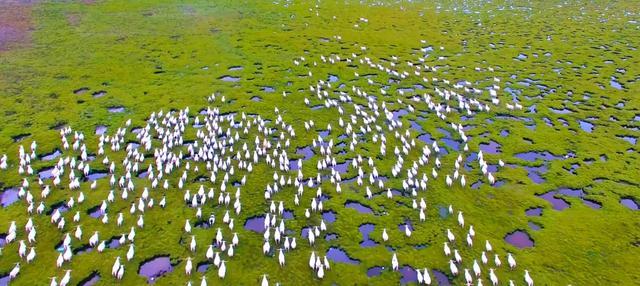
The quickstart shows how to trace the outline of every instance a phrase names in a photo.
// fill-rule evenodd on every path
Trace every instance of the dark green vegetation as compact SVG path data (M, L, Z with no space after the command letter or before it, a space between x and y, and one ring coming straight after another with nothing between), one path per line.
M210 284L257 285L262 274L268 273L270 281L294 286L306 283L350 285L355 284L394 285L400 280L400 273L384 270L380 276L367 278L366 269L376 266L390 267L391 254L383 245L395 247L401 264L450 272L442 250L446 228L457 228L454 218L440 219L438 207L452 204L479 233L474 250L459 246L465 257L476 259L486 238L490 240L506 265L506 251L515 254L519 268L512 272L505 267L496 270L502 284L511 279L521 286L523 269L528 269L538 285L633 285L640 279L640 214L620 204L622 197L640 201L637 141L640 128L638 6L634 1L500 2L461 5L456 1L378 4L374 2L306 3L299 4L228 1L180 3L165 1L98 1L94 3L40 3L30 6L33 29L30 39L0 53L0 151L9 155L10 169L0 171L2 189L22 183L16 171L18 146L37 141L39 154L51 152L60 145L58 128L68 126L85 133L88 148L96 149L95 127L103 124L111 135L131 117L133 126L142 126L152 111L189 108L192 114L209 105L206 99L212 93L227 97L228 103L211 103L223 112L248 112L275 120L274 107L278 107L285 122L292 124L298 134L289 151L309 144L319 133L304 131L303 122L313 118L319 130L331 122L335 129L336 110L310 110L302 100L313 97L308 88L333 73L341 82L366 86L365 78L354 78L354 71L344 63L333 65L320 63L320 55L346 57L366 46L366 56L376 60L398 56L403 65L418 48L432 46L434 50L425 62L439 69L428 76L452 81L466 80L481 88L492 85L492 76L501 79L499 97L507 103L515 92L525 110L509 111L502 105L461 123L475 127L467 131L472 151L482 142L496 141L502 153L484 156L493 165L500 158L508 165L495 174L502 185L493 189L485 183L477 189L455 187L448 191L442 179L429 184L427 222L418 224L417 212L379 197L367 202L362 190L352 191L345 184L339 196L327 185L324 191L333 197L323 207L337 212L337 221L328 226L328 232L339 234L336 240L317 239L315 248L324 254L330 246L339 246L361 263L356 265L334 263L322 281L307 267L310 247L299 235L300 228L320 221L314 216L310 223L304 220L304 209L315 192L307 190L287 227L297 232L298 249L287 254L287 267L279 268L277 258L261 255L262 235L243 229L244 219L267 212L263 199L264 186L271 181L272 169L256 169L243 189L243 211L234 223L241 240L235 256L227 262L227 278L219 280L214 269L206 273ZM185 257L194 257L194 264L204 260L204 252L216 231L196 229L199 250L194 255L187 248L191 236L183 233L184 219L194 216L194 211L178 204L164 210L155 209L145 214L145 228L136 234L136 257L128 263L122 284L141 285L146 279L136 274L139 263L159 254L171 255L175 271L157 280L160 285L184 285L189 279L198 284L202 274L184 275ZM103 286L115 283L110 274L115 255L124 258L127 248L80 254L62 269L55 269L56 247L63 234L76 228L68 211L66 232L58 231L47 216L33 216L38 229L37 258L32 265L24 263L15 284L46 284L51 276L63 277L63 269L72 269L73 285L98 270ZM101 230L101 240L125 232L88 217L85 211L103 201L108 190L91 191L85 182L81 188L89 198L82 204L84 241L73 241L76 247L86 243L93 230ZM599 209L590 208L577 197L561 196L571 206L559 211L537 196L563 187L584 190L585 198L601 204ZM21 201L0 210L0 231L4 233L14 219L20 235L24 236L26 202ZM520 250L504 242L502 237L519 228L528 231L536 246ZM8 273L17 261L17 242L4 247L0 262L0 273ZM360 248L359 224L377 224L370 237L380 244L373 248ZM389 214L380 216L360 214L343 206L346 200L355 200ZM557 159L527 161L514 155L530 151L551 152ZM395 159L389 147L385 158L377 165L381 174L389 177ZM539 185L528 178L526 169L511 166L546 167ZM412 220L416 231L409 239L397 229L406 217ZM113 205L112 222L121 208L131 226L137 217L128 217L128 202ZM440 137L434 118L418 123L435 137ZM49 204L69 199L69 190L52 193ZM182 200L183 191L167 192L168 205ZM305 177L316 175L314 158L304 165ZM293 195L280 193L276 199L293 208ZM541 216L527 217L524 211L537 206L544 208ZM226 208L204 207L203 214L215 212L220 220ZM310 67L296 66L291 62L303 55ZM419 117L415 112L402 117L406 126ZM390 242L381 243L382 227L390 233ZM33 162L34 169L52 166L54 162ZM378 145L369 141L364 144L375 156ZM401 180L391 179L387 186L401 189ZM479 180L475 172L467 178L468 186ZM390 78L380 72L376 82L387 82ZM240 77L235 83L221 80L224 76ZM111 107L124 107L124 113L108 112ZM196 191L200 183L195 182L184 187ZM394 102L397 91L391 96L379 100ZM461 285L465 279L460 274L453 282ZM532 231L529 221L543 227ZM410 205L409 198L398 198L399 202ZM451 153L446 164L452 165L455 155ZM262 91L264 86L274 87L274 92ZM338 131L328 136L338 142ZM366 87L373 94L380 87ZM342 178L354 177L354 169ZM360 75L377 71L362 69Z

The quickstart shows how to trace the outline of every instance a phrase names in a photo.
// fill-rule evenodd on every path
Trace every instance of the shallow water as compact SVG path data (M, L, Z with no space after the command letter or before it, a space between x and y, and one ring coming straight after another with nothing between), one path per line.
M587 121L581 120L579 120L580 128L584 131L590 133L592 133L594 128L594 124L591 123Z
M381 272L385 270L385 267L381 266L376 266L369 268L367 271L367 276L369 277L373 277L381 275L383 273Z
M219 78L221 80L227 82L236 82L240 80L240 77L236 77L227 75L225 76L223 76Z
M91 173L85 178L89 181L93 181L104 178L108 176L108 173L104 172L97 172L95 173Z
M370 233L374 231L375 227L375 225L370 223L366 223L359 226L359 231L362 235L363 239L360 243L361 248L362 247L372 247L377 245L378 244L374 241L370 239Z
M533 247L534 246L534 242L526 232L521 230L518 230L513 232L506 235L504 239L508 243L520 249L525 248Z
M49 167L51 168L46 168L42 170L41 169L38 173L39 178L43 180L53 178L53 174L52 173L54 169L53 167Z
M525 212L526 216L541 216L543 211L543 208L539 207L534 207L536 208L532 208L525 210Z
M63 153L59 150L57 149L51 153L45 154L42 158L43 161L50 161L55 159L59 157Z
M147 277L147 283L154 283L156 279L160 277L166 273L169 273L173 271L173 267L168 256L161 256L152 259L148 261L141 263L138 272L139 275Z
M265 217L263 216L258 216L256 217L248 218L245 223L244 228L258 233L264 233L265 229L264 224Z
M0 203L3 207L7 207L18 201L18 189L16 188L10 188L3 190L3 191L0 198Z
M593 209L600 209L602 208L602 204L596 201L588 199L584 199L582 200L584 204Z
M548 169L546 165L542 165L538 167L532 167L526 166L522 167L526 170L527 170L527 174L528 178L530 178L533 183L537 184L541 184L545 182L546 180L541 176L544 175L548 170Z
M406 284L414 282L417 282L417 273L415 269L409 266L404 266L399 269L399 271L402 276L400 282L402 284Z
M563 157L557 156L556 156L547 151L542 152L536 151L531 151L527 152L514 154L516 158L528 161L533 162L540 159L546 161L560 159Z
M95 285L100 281L100 274L97 273L99 272L94 272L86 278L79 282L78 285L86 286L90 286Z
M437 270L433 269L435 270L432 270L433 276L437 282L439 286L447 286L451 285L451 281L450 281L448 276L441 271Z
M497 154L501 153L500 149L501 145L496 142L492 140L488 143L481 143L479 146L483 153L490 154Z
M618 90L623 90L624 88L624 86L618 82L617 78L615 77L611 77L610 82L610 86Z
M106 91L102 90L101 91L97 91L92 93L93 98L100 98L106 95L107 93Z
M334 223L336 220L336 216L337 214L333 211L324 211L322 214L322 216L323 220L327 223Z
M373 214L373 210L371 208L364 205L360 203L351 201L352 202L349 202L345 203L345 207L349 208L354 209L360 213L365 214Z
M6 276L0 277L0 285L5 286L5 285L9 285L10 281L10 278L8 274Z
M400 120L400 118L409 113L406 109L398 109L400 110L392 111L393 116L392 119L395 120Z
M541 226L533 222L529 221L528 224L528 225L532 230L537 231L541 229Z
M570 205L570 204L563 199L561 198L557 198L554 196L558 193L554 191L551 191L537 196L551 203L553 207L553 209L561 211L571 206Z
M330 247L326 255L328 259L334 262L340 263L353 264L360 264L360 261L352 258L342 249L335 247Z
M558 109L549 107L551 108L549 108L553 113L558 114L567 114L572 113L574 112L566 108Z
M107 129L108 128L104 125L98 125L97 127L96 125L95 134L98 135L102 135L106 133Z
M121 113L125 111L125 108L122 106L111 106L113 107L108 107L108 112L113 113Z
M450 214L447 207L445 206L439 206L438 209L438 213L441 218L446 218L451 215Z
M631 210L639 210L639 205L634 199L630 198L624 198L620 200L620 202L621 204Z
M206 262L200 262L202 263L198 263L197 266L196 271L201 273L205 273L213 264L214 263Z
M635 145L637 141L637 137L633 136L622 136L618 135L616 136L624 140L633 145Z
M310 158L314 156L314 154L313 150L311 146L304 146L306 147L299 148L297 149L296 154L302 155L305 156L301 159L304 161L309 160Z

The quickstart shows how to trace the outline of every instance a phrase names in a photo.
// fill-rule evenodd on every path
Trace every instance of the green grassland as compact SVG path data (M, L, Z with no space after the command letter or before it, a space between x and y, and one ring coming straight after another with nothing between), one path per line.
M395 247L401 264L448 271L448 258L441 254L446 228L457 229L455 218L440 218L437 207L452 204L476 228L478 246L488 238L506 262L506 252L512 252L518 261L518 270L496 269L502 284L511 279L521 286L523 269L528 269L538 285L634 285L640 281L640 213L620 205L620 199L629 197L640 203L638 147L618 136L640 136L640 99L640 45L639 4L635 1L442 1L438 3L395 1L144 1L44 2L33 5L33 29L30 42L0 53L0 153L8 153L11 168L0 172L1 189L19 185L23 179L16 173L18 146L37 141L39 155L60 148L59 127L68 126L85 133L90 150L97 147L96 125L106 125L110 135L129 118L134 126L143 126L151 112L190 108L192 115L209 105L219 107L221 112L247 112L275 120L274 107L278 108L285 122L292 124L297 134L289 151L307 145L319 134L304 131L303 122L312 118L320 130L340 116L334 109L311 110L302 102L306 96L316 105L308 86L333 73L344 83L366 85L347 64L320 64L316 67L294 66L292 60L304 56L310 66L322 55L361 53L360 46L367 46L366 55L374 59L387 59L395 55L407 61L424 40L434 48L429 64L440 67L433 77L476 82L478 87L491 86L493 76L501 79L503 102L511 99L503 87L519 89L524 110L510 112L500 107L464 122L475 127L467 132L473 151L483 142L495 141L501 145L501 155L484 155L494 165L499 158L512 165L539 166L542 161L528 162L513 156L526 151L547 151L560 156L573 151L574 158L549 161L543 184L534 184L522 168L502 168L496 175L505 185L494 188L485 183L477 190L457 186L448 191L443 181L429 183L427 221L420 223L408 197L388 200L383 195L366 201L362 189L345 187L338 196L327 181L322 186L331 197L323 207L337 212L337 221L328 226L328 232L339 234L336 240L317 239L315 249L323 254L331 246L339 246L361 263L356 265L333 263L322 281L306 266L311 248L299 234L301 227L318 224L320 218L304 219L305 202L293 210L296 219L287 221L287 228L298 232L298 249L287 254L287 266L279 268L276 257L261 255L262 235L243 229L245 219L268 211L263 198L264 186L272 181L273 170L258 164L242 190L243 211L234 224L241 241L233 258L227 259L227 277L221 281L212 267L206 274L210 285L256 285L266 272L270 281L288 285L398 285L400 273L385 270L380 276L368 278L365 271L372 266L390 267L391 254L384 245ZM56 246L66 232L76 229L70 218L77 209L83 213L81 224L87 237L99 229L102 240L128 231L89 217L85 211L101 203L108 191L105 179L94 192L85 183L80 188L88 196L85 202L66 214L66 231L60 231L49 223L49 216L32 216L38 228L37 258L33 264L24 263L15 285L48 285L51 276L62 276L65 269L72 269L72 285L96 271L101 275L98 285L143 285L146 279L136 273L140 263L156 255L170 255L175 270L156 280L158 285L184 285L189 280L198 285L202 274L184 275L185 258L194 256L194 264L203 260L206 247L215 236L215 229L193 229L199 244L195 255L187 247L191 237L182 231L185 219L194 217L195 211L181 205L184 192L173 186L166 194L169 207L145 212L145 228L137 233L135 258L127 263L124 279L118 283L109 273L115 257L124 257L128 247L75 255L71 263L60 269L55 268ZM537 195L562 187L580 188L603 208L591 209L578 198L564 197L572 206L559 212ZM25 201L0 209L0 233L16 220L19 236L24 236ZM520 250L502 240L504 235L516 229L527 230L536 246ZM2 249L0 273L8 273L18 260L16 242ZM366 222L377 224L370 236L381 244L372 248L361 248L358 226ZM112 221L121 209L128 224L136 220L127 213L129 202L117 201L109 207ZM378 215L361 214L343 206L348 199L371 206ZM376 164L382 175L389 176L396 157L390 152ZM466 248L460 231L458 247L464 257L479 257L482 247ZM397 227L407 217L414 222L415 233L407 239ZM432 117L417 123L435 136L439 125ZM293 207L293 187L289 192L278 193L274 199ZM70 190L53 192L47 205L70 198ZM215 213L220 219L227 208L212 205L203 208L204 214ZM541 217L527 217L524 210L537 206L545 208ZM303 168L305 177L316 175L315 160L308 161ZM581 129L578 121L587 119L596 126L591 134ZM367 140L363 154L376 155L377 144ZM545 90L519 83L527 77L546 86ZM227 102L206 102L210 94L225 95ZM381 242L382 227L388 230L391 238L386 244ZM238 82L225 82L218 78L227 75L241 77ZM495 116L508 115L531 118L530 122ZM307 203L316 193L308 190L300 199ZM34 169L52 166L54 162L35 162ZM609 84L613 75L624 88L616 89ZM110 113L108 107L124 106L124 113ZM390 179L388 187L401 188L400 179ZM416 113L408 113L402 123L418 119ZM456 286L464 283L463 276L450 277ZM529 220L543 227L537 231L528 229ZM197 190L200 182L189 182L185 189ZM572 110L566 114L553 113L550 108ZM481 177L473 172L466 181L472 183ZM116 162L125 156L106 151ZM580 164L574 175L566 170L574 164ZM389 78L381 73L375 80L386 83ZM259 90L265 85L276 89L272 93ZM444 164L451 168L455 154ZM228 71L231 66L243 66L241 70ZM195 139L193 129L184 139ZM399 142L389 136L389 147ZM505 129L511 133L506 138L499 134ZM337 142L338 131L328 135ZM80 88L88 88L87 92L73 93ZM87 243L74 240L73 247ZM303 76L313 67L313 76ZM534 104L537 112L526 112ZM377 72L366 68L358 73ZM91 94L106 91L100 98ZM104 168L96 161L93 169ZM521 52L527 59L515 59ZM352 170L343 179L357 174ZM260 103L250 100L260 95ZM418 158L416 150L409 157Z

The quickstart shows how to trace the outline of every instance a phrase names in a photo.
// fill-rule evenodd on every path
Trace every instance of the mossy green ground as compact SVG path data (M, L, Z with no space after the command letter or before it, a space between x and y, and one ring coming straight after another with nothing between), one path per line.
M359 45L368 46L368 54L375 59L408 54L424 39L435 48L434 56L445 56L440 76L451 80L464 79L473 82L495 76L523 91L519 98L526 109L535 103L537 112L514 114L531 118L536 126L511 119L486 120L505 109L479 115L467 123L476 127L467 134L473 137L490 132L472 145L493 140L501 144L501 155L487 155L488 160L502 159L508 164L535 165L512 156L517 153L540 149L556 154L576 153L576 158L550 161L544 184L533 184L522 168L504 168L496 175L507 183L500 187L444 191L444 184L429 186L443 191L430 193L426 224L414 224L415 234L408 240L396 228L405 216L417 222L417 215L378 197L365 203L378 211L382 205L391 215L383 216L364 215L343 207L347 199L362 201L363 194L346 191L327 202L325 208L337 211L337 221L328 228L340 238L329 242L319 239L315 248L325 250L336 244L362 263L358 265L334 264L321 281L306 267L310 248L303 239L298 239L299 250L287 254L287 267L280 269L275 258L261 255L261 235L242 229L244 219L235 223L241 240L235 257L227 262L227 277L220 281L213 270L206 273L211 285L257 285L262 274L269 273L270 281L284 284L396 285L401 274L385 270L381 276L367 279L366 269L378 265L390 266L391 253L381 244L374 248L361 248L358 225L368 222L377 224L371 237L379 242L383 226L392 234L388 244L397 248L400 264L433 269L449 269L441 248L446 228L455 228L455 221L439 219L437 206L452 204L465 215L479 232L477 243L489 238L497 250L513 252L518 262L519 271L496 270L503 283L509 279L522 283L522 269L528 269L538 285L632 285L640 282L640 213L621 206L620 197L640 198L638 148L616 136L639 136L639 99L639 4L635 1L596 1L486 2L394 3L339 1L291 3L254 1L97 1L93 3L45 2L34 5L32 43L0 53L0 153L7 153L14 164L10 171L0 171L0 180L4 187L15 186L21 181L15 170L18 146L37 141L40 154L54 150L60 143L56 126L65 125L92 135L97 125L107 125L111 134L130 117L134 125L142 125L150 112L191 107L193 113L207 105L206 97L214 92L236 101L220 106L222 112L239 110L273 119L273 106L277 106L299 134L293 145L307 145L317 134L304 132L303 121L312 118L319 127L334 121L337 112L311 111L302 103L311 80L298 77L307 70L293 65L291 60L302 55L318 62L319 55L358 53ZM177 207L145 214L145 229L136 236L137 255L128 263L122 284L141 285L146 279L136 274L139 262L158 254L168 254L178 263L173 272L157 280L158 285L182 285L189 280L199 283L200 273L187 278L183 271L185 258L193 255L195 263L204 260L204 247L215 235L215 231L196 229L199 248L196 256L178 241L191 238L182 233L184 218L193 217L193 210ZM23 264L16 285L45 285L51 276L62 277L63 271L55 268L56 246L63 234L49 224L47 216L33 216L39 230L36 264ZM70 266L74 284L95 271L101 272L100 286L116 283L109 274L115 256L124 257L127 247L75 256ZM271 179L271 171L261 166L243 189L243 218L264 214L263 188ZM556 212L548 202L534 196L560 187L584 188L588 198L602 203L602 209L592 210L576 198L565 198L572 207ZM26 218L24 201L0 210L0 230L4 231L14 219L21 234ZM519 251L501 239L515 229L527 229L536 246ZM18 260L16 242L6 247L0 259L0 273L7 273ZM341 80L353 79L353 70L318 66L314 79L325 79L327 73L337 74ZM121 233L84 216L83 229L102 231L101 239ZM547 91L516 83L529 77L547 86ZM105 196L90 196L78 209L85 210L98 204ZM525 209L536 206L545 207L541 217L525 217ZM581 131L578 121L592 116L593 133ZM297 231L308 224L304 220L288 222L286 227ZM242 77L236 84L217 79L225 74ZM378 167L388 175L394 160L387 160ZM625 87L622 91L609 86L612 75ZM169 202L180 200L183 192L166 193ZM110 106L125 106L125 113L108 113ZM70 194L59 192L49 202L66 200ZM494 68L496 72L474 73L474 67ZM538 232L528 229L528 220L543 226ZM89 148L96 148L96 138L90 135L87 140ZM573 110L568 114L556 114L548 108ZM272 94L259 91L263 85L276 88ZM216 212L220 218L225 209L204 209L203 213ZM581 165L573 175L566 170L574 163ZM19 134L30 134L19 143L11 139ZM304 207L293 210L297 218L303 218ZM280 194L288 206L293 206L292 197ZM435 130L428 120L421 123L425 130ZM84 86L90 91L78 95L72 92ZM305 176L314 175L311 164L305 167ZM107 91L103 97L93 98L92 92ZM129 204L110 206L115 213ZM257 94L263 98L258 104L249 99ZM426 243L428 247L416 251L413 245ZM230 66L243 66L241 71L227 71ZM502 129L511 131L508 137L499 136ZM521 53L528 57L521 61L513 59ZM293 92L287 99L281 96L282 91ZM302 200L309 201L313 192L307 192ZM546 125L542 118L552 120L553 126ZM478 257L480 249L473 249L473 257ZM357 21L363 16L369 23ZM462 284L462 276L453 281ZM35 169L47 164L38 162Z

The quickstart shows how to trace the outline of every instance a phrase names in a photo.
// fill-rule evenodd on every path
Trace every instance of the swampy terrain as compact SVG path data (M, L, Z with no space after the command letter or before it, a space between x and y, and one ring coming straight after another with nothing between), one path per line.
M437 285L492 285L637 285L640 280L640 161L638 142L640 135L640 4L636 1L450 1L227 1L106 1L62 1L8 0L0 4L0 285L396 285L424 284Z

